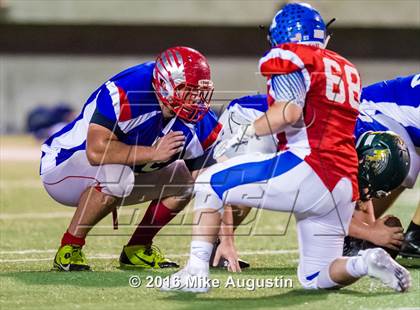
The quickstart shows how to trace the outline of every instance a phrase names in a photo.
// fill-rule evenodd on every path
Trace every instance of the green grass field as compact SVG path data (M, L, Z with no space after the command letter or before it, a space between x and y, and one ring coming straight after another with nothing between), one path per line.
M247 224L240 228L237 245L242 257L252 263L252 268L234 276L235 279L251 279L280 277L292 279L294 288L261 288L251 291L244 288L220 288L212 290L209 294L199 295L180 293L162 293L157 288L145 288L147 276L165 276L174 271L125 271L118 269L118 256L143 211L144 206L126 208L121 213L119 231L113 231L110 217L105 219L87 240L86 254L95 272L73 273L62 273L51 271L52 260L62 235L71 217L72 209L60 205L52 200L43 189L39 180L37 158L17 158L10 152L3 156L0 165L0 236L1 240L0 259L0 305L1 309L148 309L224 309L228 307L235 309L367 309L420 308L420 260L399 260L410 268L414 283L411 291L405 294L397 294L384 287L377 281L367 278L350 287L337 291L306 291L301 289L296 277L297 255L296 237L293 218L288 226L289 216L283 214L268 212L252 213ZM170 226L164 229L155 242L170 257L184 264L189 247L190 215L187 210L185 216L179 215ZM405 194L391 211L402 219L403 224L407 225L418 201L418 187L416 196L415 190ZM14 149L28 154L37 147L33 141L24 137L17 138L3 137L0 146L2 151ZM130 288L128 281L131 275L138 275L143 281L141 288ZM230 274L223 271L216 271L211 275L224 283Z

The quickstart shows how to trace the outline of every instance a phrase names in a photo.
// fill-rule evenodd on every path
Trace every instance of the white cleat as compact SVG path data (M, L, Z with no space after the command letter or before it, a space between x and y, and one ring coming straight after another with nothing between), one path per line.
M210 280L208 276L208 272L191 273L188 269L188 267L184 267L184 268L177 272L164 279L163 283L160 290L168 292L173 291L189 292L198 293L205 293L209 291L211 287Z
M387 252L381 248L374 248L358 252L363 258L368 268L368 275L372 277L376 278L383 282L384 284L398 292L404 292L408 290L411 285L411 277L409 271L400 265L394 260L393 260Z

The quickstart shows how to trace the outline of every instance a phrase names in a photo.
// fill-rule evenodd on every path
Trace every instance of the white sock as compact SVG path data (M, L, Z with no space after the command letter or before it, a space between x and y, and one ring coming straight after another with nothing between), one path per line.
M351 257L347 259L346 266L346 270L352 277L357 278L367 275L368 269L368 267L364 260L362 256L354 256L356 257Z
M330 270L330 265L328 265L323 268L323 270L322 268L318 276L317 283L317 287L322 289L327 288L339 287L340 285L332 280L331 278L329 268Z
M209 268L209 263L212 251L213 251L213 244L205 241L199 241L193 240L191 243L190 257L187 265L192 273L197 273L208 272Z

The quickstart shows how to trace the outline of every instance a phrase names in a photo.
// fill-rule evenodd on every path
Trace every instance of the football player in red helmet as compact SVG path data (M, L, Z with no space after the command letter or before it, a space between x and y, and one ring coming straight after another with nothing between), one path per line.
M205 57L200 53L190 48L180 47L175 47L165 51L156 58L156 65L153 72L153 77L152 84L161 103L168 108L179 117L186 121L195 123L203 118L208 111L210 102L213 92L213 83L210 78L210 68Z
M63 271L77 271L90 269L82 250L87 234L100 220L120 206L137 204L149 201L150 205L131 238L122 251L120 258L120 266L127 267L160 268L174 267L178 265L168 259L153 245L153 238L190 200L190 188L197 170L201 169L209 151L216 140L221 127L209 106L213 90L209 66L205 57L192 48L178 46L166 50L158 56L156 60L134 66L112 77L102 85L89 97L80 114L74 121L52 136L42 145L41 178L48 194L60 204L77 207L74 215L64 235L54 260L54 268Z

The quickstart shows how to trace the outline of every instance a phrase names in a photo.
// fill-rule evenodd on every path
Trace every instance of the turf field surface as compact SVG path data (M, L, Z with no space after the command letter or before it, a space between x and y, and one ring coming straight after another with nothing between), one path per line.
M79 273L63 273L51 271L53 257L72 214L73 208L61 206L50 198L42 187L38 174L37 143L28 137L0 137L0 244L0 309L188 309L275 309L283 308L294 309L379 309L420 308L420 260L399 260L408 267L413 277L413 288L407 294L397 294L384 287L377 281L366 278L347 288L337 291L304 291L296 279L297 249L294 220L286 214L268 212L255 212L250 215L246 224L238 230L237 245L242 257L252 263L252 268L239 274L229 274L224 271L213 271L212 277L220 280L222 288L213 289L209 294L196 295L181 293L162 293L156 288L147 288L148 276L156 280L174 271L127 271L118 269L118 257L122 247L126 242L145 209L144 205L126 208L120 211L120 229L115 232L112 228L111 217L104 219L88 238L85 252L94 271ZM191 220L190 209L176 217L171 225L164 229L154 242L171 258L184 265L189 248ZM231 276L236 280L249 283L261 279L291 279L294 288L258 288L253 291L248 288L223 288ZM407 225L419 199L418 188L406 193L390 211L396 215ZM137 275L143 282L139 288L130 287L129 278Z

